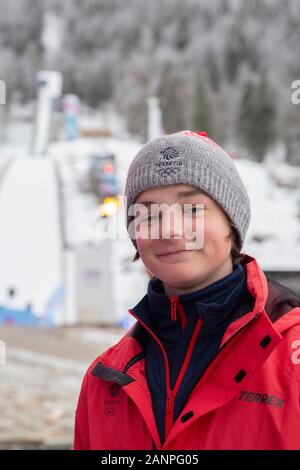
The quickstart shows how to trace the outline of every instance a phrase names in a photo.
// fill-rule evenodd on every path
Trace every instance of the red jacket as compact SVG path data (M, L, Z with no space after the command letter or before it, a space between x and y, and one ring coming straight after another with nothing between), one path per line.
M247 255L243 263L247 278L247 288L255 300L253 309L229 325L222 339L217 356L210 364L194 388L177 420L172 425L163 445L160 441L151 405L151 396L146 382L144 344L148 334L143 325L137 322L121 340L98 357L90 366L84 378L76 412L74 449L124 450L150 449L171 450L271 449L300 449L300 303L296 296L285 287L273 281L268 280L256 260Z

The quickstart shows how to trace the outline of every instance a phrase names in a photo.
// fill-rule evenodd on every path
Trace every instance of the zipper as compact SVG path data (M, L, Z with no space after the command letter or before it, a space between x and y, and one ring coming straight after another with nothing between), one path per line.
M174 394L174 390L171 389L167 391L167 398L166 409L166 413L169 414L171 413L174 402L174 398L175 398Z
M173 425L174 409L175 398L176 394L175 389L168 389L167 392L166 410L165 417L165 441Z
M178 296L169 296L168 299L170 300L171 304L171 320L176 322L177 318L177 309L178 311L183 330L185 329L187 322L187 317L181 304L179 300Z
M165 440L173 426L174 407L174 403L177 392L180 386L189 363L194 347L195 343L203 321L199 318L196 325L191 339L189 344L187 353L184 360L183 364L178 376L174 389L171 389L170 380L170 370L168 358L165 350L160 340L147 325L134 314L130 308L128 311L136 320L140 322L158 344L162 352L165 364L166 374L166 381L167 399L166 403L165 424ZM176 300L172 302L174 303ZM175 307L176 310L176 304Z
M191 356L200 330L203 322L201 318L199 318L193 332L192 337L189 343L186 355L182 366L173 389L167 387L167 399L166 403L165 424L165 440L166 440L173 426L174 410L175 399L190 362ZM170 374L168 381L170 385Z
M171 303L171 319L172 321L176 321L177 320L176 305L177 301L177 297L175 296L169 296L169 299Z

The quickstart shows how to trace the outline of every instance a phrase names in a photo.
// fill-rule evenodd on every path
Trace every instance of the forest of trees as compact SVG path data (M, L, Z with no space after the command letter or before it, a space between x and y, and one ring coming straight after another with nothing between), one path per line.
M77 93L84 102L95 108L106 102L113 102L116 108L124 117L129 131L145 139L146 128L146 97L153 95L160 97L165 131L170 132L185 129L205 130L217 141L235 148L260 162L276 143L283 144L288 162L300 164L300 107L291 102L292 82L300 78L300 0L183 0L66 0L62 2L55 0L0 0L1 11L0 22L0 78L7 83L7 100L31 101L35 95L35 75L38 70L46 68L60 70L64 77L64 93ZM47 57L42 43L43 19L46 11L55 11L63 21L63 35L62 46L54 57Z

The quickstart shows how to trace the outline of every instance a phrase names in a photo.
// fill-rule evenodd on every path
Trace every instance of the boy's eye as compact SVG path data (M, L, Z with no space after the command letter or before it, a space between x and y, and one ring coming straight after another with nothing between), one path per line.
M184 213L188 215L197 215L202 213L204 209L204 206L202 205L197 205L185 209Z
M181 213L182 216L196 216L201 214L204 210L204 205L202 204L199 204L185 208L184 209ZM158 222L162 217L162 212L157 212L159 213L149 213L140 217L140 223L146 224L150 224Z
M156 221L160 218L160 214L148 214L148 215L141 217L140 220L141 223L152 223Z

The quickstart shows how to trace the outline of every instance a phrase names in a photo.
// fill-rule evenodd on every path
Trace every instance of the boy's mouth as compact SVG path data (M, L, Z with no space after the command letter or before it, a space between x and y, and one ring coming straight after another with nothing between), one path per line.
M167 252L159 254L156 255L159 257L169 257L169 256L182 254L187 252L191 250L176 250L178 251Z

